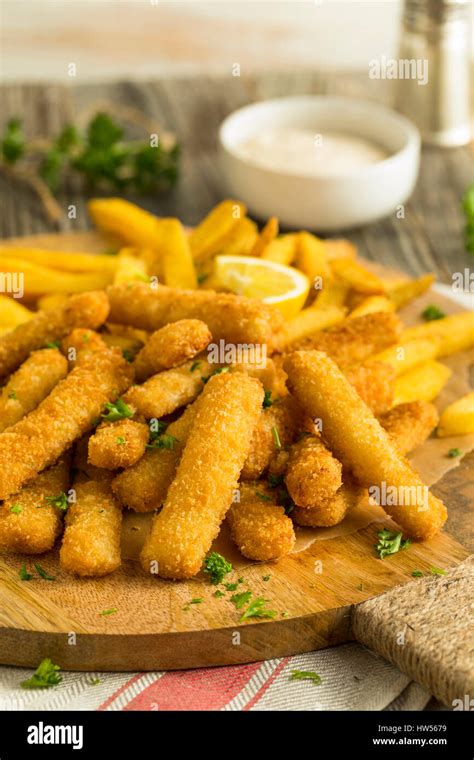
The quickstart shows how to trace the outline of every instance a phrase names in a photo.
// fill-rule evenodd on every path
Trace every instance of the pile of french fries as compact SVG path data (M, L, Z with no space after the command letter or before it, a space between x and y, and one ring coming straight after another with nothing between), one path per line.
M242 203L224 200L193 230L186 229L177 218L158 218L122 199L92 199L88 209L98 230L122 242L116 255L39 250L10 244L0 245L0 272L24 274L25 303L0 295L0 500L0 548L26 555L50 552L61 535L60 562L65 571L86 577L103 576L119 568L122 510L155 513L140 557L143 571L165 578L191 578L200 572L225 519L240 553L251 560L278 560L293 549L297 527L331 527L338 523L370 494L409 537L423 541L437 533L446 519L446 507L429 492L405 456L436 430L441 438L474 432L474 393L462 397L438 414L433 403L452 374L442 358L473 347L473 316L467 311L405 328L396 311L431 288L431 274L415 279L385 279L368 270L348 240L321 240L307 231L279 235L278 221L272 217L260 231ZM229 292L222 284L215 263L228 257L259 259L271 285L273 271L302 273L308 284L290 318L284 292L278 304ZM384 499L388 489L393 493L409 492L411 501L399 497Z

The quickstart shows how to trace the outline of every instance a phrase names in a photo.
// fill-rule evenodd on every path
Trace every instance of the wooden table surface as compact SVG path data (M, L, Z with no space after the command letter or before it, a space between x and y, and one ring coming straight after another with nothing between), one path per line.
M369 79L366 73L281 73L247 77L168 79L151 82L124 82L75 86L69 90L59 85L9 85L0 89L0 112L2 120L18 115L23 117L27 134L34 138L56 133L62 125L90 107L94 102L105 98L118 104L136 107L176 133L183 147L181 180L178 187L166 197L138 199L141 204L160 214L175 215L190 225L196 223L223 194L216 152L218 126L224 117L235 109L249 102L282 95L320 93L351 95L391 103L391 82ZM471 261L463 248L463 219L460 207L460 198L467 185L474 180L473 144L469 147L446 150L424 148L420 178L415 192L405 209L405 219L393 217L348 234L365 257L400 267L413 275L433 270L441 281L449 283L453 272L462 271ZM33 193L0 179L0 236L4 237L53 230L39 209ZM81 186L71 183L59 199L65 209L73 203L77 209L77 218L70 221L65 214L59 229L64 230L85 229L89 224L85 208L86 197Z

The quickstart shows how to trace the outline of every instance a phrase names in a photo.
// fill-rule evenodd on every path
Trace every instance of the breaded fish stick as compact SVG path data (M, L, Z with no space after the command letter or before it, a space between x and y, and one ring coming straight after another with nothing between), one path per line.
M113 470L121 468L127 468L133 465L143 456L149 439L150 431L149 427L146 423L131 419L125 419L110 423L104 423L98 427L95 433L90 437L88 447L88 460L95 467Z
M262 410L252 434L250 442L250 447L241 474L242 479L253 480L259 478L267 468L279 449L283 449L293 441L301 419L301 410L295 399L289 395L278 400L270 407Z
M78 362L81 363L88 360L93 354L106 348L106 344L100 335L96 332L92 330L81 328L76 328L61 340L61 350L68 360L72 369Z
M184 319L167 325L153 333L135 358L134 365L137 381L142 382L152 375L177 366L192 358L205 349L212 339L212 335L204 322L194 319Z
M391 312L378 312L368 314L355 318L349 318L340 324L309 337L293 347L298 350L304 349L322 351L329 355L340 367L345 368L365 360L372 355L393 344L398 342L402 328L399 317Z
M412 537L421 540L429 538L438 532L446 520L447 512L443 503L431 494L420 478L394 446L389 436L332 360L323 353L314 351L302 351L291 354L285 363L290 385L300 402L312 417L319 417L323 423L323 437L333 452L353 473L361 485L369 488L369 492L396 522Z
M21 553L32 554L39 554L51 550L62 529L63 510L50 501L68 490L70 457L66 455L56 464L39 474L17 493L5 500L0 509L0 548Z
M396 406L380 417L380 423L387 432L401 454L406 454L414 449L426 440L437 425L439 417L436 408L432 403L424 401L415 401Z
M343 483L341 487L333 497L311 508L301 508L297 507L291 512L291 516L297 525L307 527L331 527L340 523L346 515L358 502L366 492L366 489L356 485L350 481Z
M210 379L203 392L203 396L193 427L189 436L174 480L170 487L162 510L155 518L141 555L142 568L147 572L156 572L162 577L179 579L192 577L198 572L230 505L248 449L252 431L257 421L264 395L263 388L257 379L237 374L220 374Z
M227 515L227 520L230 526L232 538L242 555L250 559L262 561L275 560L289 553L295 544L295 534L292 521L286 514L283 507L257 501L253 503L240 504L236 503L231 506Z
M43 349L32 353L29 357L9 379L7 383L2 389L0 395L0 432L12 425L35 408L51 391L58 382L66 376L68 369L67 361L57 349Z
M58 383L47 398L43 400L37 408L20 421L0 434L0 499L4 499L21 488L25 482L56 461L71 444L90 429L101 413L106 402L114 400L132 382L133 371L129 363L113 350L108 349L94 355L91 362L77 367L64 379Z
M147 449L144 455L137 463L115 477L112 483L112 490L121 503L137 512L147 512L155 510L163 504L168 490L174 478L183 450L196 416L201 397L189 405L179 419L169 425L166 432L167 436L173 436L173 445L168 448L164 447Z
M204 381L216 371L218 365L209 363L206 359L195 361L190 361L179 367L164 371L152 376L144 384L131 387L124 397L125 402L135 408L138 413L147 419L158 418L170 414L179 408L193 401L201 392L204 386Z
M102 291L92 291L71 296L65 305L46 312L39 312L30 320L17 326L14 330L0 337L0 380L13 371L27 358L31 351L44 347L48 343L62 338L75 327L83 327L94 329L103 324L108 316L109 306L106 294Z
M122 514L121 508L111 492L110 483L105 480L86 480L80 475L74 486L76 501L70 505L65 517L65 528L60 551L60 562L62 569L83 577L99 577L109 574L119 567L121 563L120 549Z
M348 368L345 372L346 377L356 390L359 395L375 415L378 416L388 410L393 404L395 389L395 370L388 364L378 361L369 360L361 364Z
M318 438L311 435L292 445L285 478L285 482L289 493L296 505L303 508L315 507L333 498L342 484L342 465Z
M171 322L189 318L199 319L207 324L215 341L224 339L231 343L267 344L269 351L273 347L276 333L282 328L283 319L276 309L257 300L226 293L219 293L209 290L183 290L161 286L155 289L144 283L112 286L107 291L111 305L110 320L120 323L129 324L152 332Z

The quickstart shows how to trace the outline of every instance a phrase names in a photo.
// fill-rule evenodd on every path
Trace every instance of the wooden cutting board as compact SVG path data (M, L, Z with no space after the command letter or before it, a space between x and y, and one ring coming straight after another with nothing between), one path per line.
M413 569L429 573L433 566L445 569L456 566L468 556L468 551L447 533L383 560L378 559L374 551L377 530L393 524L388 520L370 525L350 535L315 542L304 551L290 555L277 563L249 563L228 580L244 579L239 588L265 598L267 608L278 612L274 620L239 622L240 613L230 601L230 592L218 598L213 595L216 589L205 577L180 583L149 578L134 561L125 560L121 569L107 578L92 580L75 579L60 570L56 553L34 558L4 555L0 559L0 664L35 666L48 655L64 669L125 671L186 668L241 663L309 651L353 639L351 619L354 606L412 580ZM110 246L94 233L31 236L21 240L24 244L68 250L100 251ZM448 506L454 513L465 506L469 484L465 472L458 468L443 478L443 489L450 494ZM31 560L39 559L41 566L56 579L20 582L17 571L24 560L31 566ZM202 599L200 604L188 604L194 599Z

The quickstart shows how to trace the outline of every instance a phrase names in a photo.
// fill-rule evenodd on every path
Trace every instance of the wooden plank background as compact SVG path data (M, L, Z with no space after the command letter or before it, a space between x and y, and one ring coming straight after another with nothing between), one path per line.
M296 94L322 93L352 95L390 104L392 96L390 82L368 79L366 73L331 73L297 72L222 78L167 78L160 81L78 85L70 89L57 85L9 85L0 89L0 112L2 121L17 115L24 119L26 132L32 138L54 134L67 122L76 118L97 101L106 99L112 103L135 107L175 132L183 147L181 179L177 188L167 196L137 199L142 205L160 214L178 215L187 224L195 224L223 194L216 150L218 126L226 115L244 104L265 98ZM404 220L393 217L352 232L348 235L360 248L362 254L368 258L399 267L412 274L434 271L440 280L449 283L453 272L462 271L472 262L463 247L463 218L460 207L460 198L467 185L474 180L473 143L470 147L444 150L432 148L424 148L420 177L414 194L406 207ZM0 235L4 237L55 230L41 213L34 195L22 186L0 179ZM65 214L58 228L63 231L88 228L89 224L85 208L86 194L80 185L72 180L58 199L64 210L73 203L77 209L77 219L69 220Z

